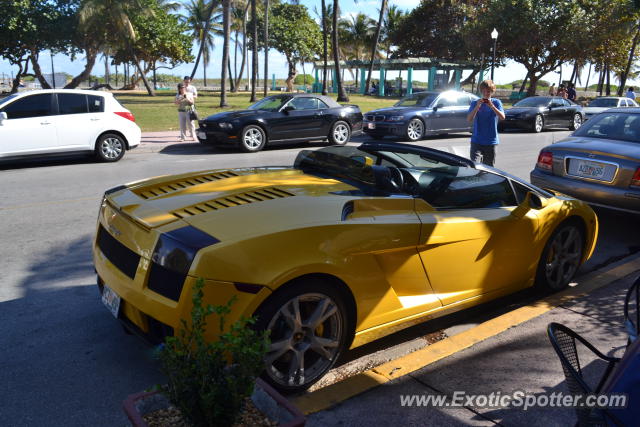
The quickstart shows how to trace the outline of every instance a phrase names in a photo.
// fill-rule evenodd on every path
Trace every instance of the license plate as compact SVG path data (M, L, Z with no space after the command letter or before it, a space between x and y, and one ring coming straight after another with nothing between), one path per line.
M579 176L591 178L600 178L604 176L605 170L605 164L597 162L587 161L583 160L579 160L577 167L577 173Z
M368 123L368 129L374 129L376 128L376 124L374 123Z
M118 318L118 316L121 299L114 291L105 285L103 289L102 298L103 303L116 318Z
M198 134L198 138L202 139L206 139L206 133L204 132L199 131Z

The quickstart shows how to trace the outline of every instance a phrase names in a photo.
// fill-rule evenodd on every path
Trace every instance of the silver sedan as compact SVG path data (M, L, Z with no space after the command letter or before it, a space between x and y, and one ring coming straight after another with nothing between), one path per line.
M530 174L531 182L537 186L567 194L591 204L640 214L640 108L617 108L608 110L593 117L569 137L541 150L535 167Z

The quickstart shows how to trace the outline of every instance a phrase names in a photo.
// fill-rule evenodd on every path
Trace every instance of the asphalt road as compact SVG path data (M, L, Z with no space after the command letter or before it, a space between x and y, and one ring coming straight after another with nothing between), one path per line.
M101 304L95 282L90 250L99 202L104 190L117 185L151 176L212 168L291 164L298 151L307 145L298 145L266 150L256 154L247 154L190 144L175 144L156 152L144 146L127 154L123 160L115 164L98 164L84 158L73 158L0 164L0 238L0 346L0 419L3 425L18 426L124 425L128 422L121 409L121 402L128 395L161 382L163 378L152 357L152 351L138 339L124 334L119 325ZM595 256L581 268L583 273L640 250L637 216L598 210L601 228ZM535 135L526 133L502 133L496 166L526 180L541 147L567 135L566 130ZM466 312L424 329L414 328L348 354L347 360L357 359L365 363L386 347L394 346L396 352L405 351L427 332L447 328L486 316L486 310ZM443 149L461 155L468 155L468 134L422 140L421 145ZM537 296L525 293L491 306L495 312ZM314 149L323 144L309 144Z

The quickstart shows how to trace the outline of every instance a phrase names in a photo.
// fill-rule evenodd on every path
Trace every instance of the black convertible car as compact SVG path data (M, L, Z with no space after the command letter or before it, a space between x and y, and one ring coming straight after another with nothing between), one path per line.
M256 152L261 150L268 144L315 140L327 140L332 144L343 145L348 142L352 134L361 132L363 116L358 106L339 104L327 96L308 94L285 94L267 97L252 105L247 110L218 113L199 121L198 138L201 143L237 144L244 152Z
M511 108L505 111L506 118L498 124L499 131L509 128L517 128L529 130L535 132L540 132L546 128L567 127L571 130L575 130L579 128L584 121L584 114L581 106L571 101L560 97L542 96L535 96L526 98L518 102Z

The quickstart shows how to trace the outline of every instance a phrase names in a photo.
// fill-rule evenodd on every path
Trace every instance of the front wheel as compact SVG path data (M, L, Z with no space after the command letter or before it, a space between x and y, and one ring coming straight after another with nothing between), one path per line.
M351 133L351 129L348 123L341 121L337 121L332 127L329 136L329 143L336 145L345 145L350 139Z
M241 133L240 148L245 152L257 152L263 149L266 144L266 135L262 128L258 126L254 125L249 125L244 128Z
M533 124L533 131L537 133L539 133L543 130L544 126L544 121L543 116L539 114L535 116Z
M547 290L558 291L566 288L568 284L573 277L580 265L582 258L584 242L584 237L582 232L576 223L570 223L559 226L550 237L544 249L538 266L536 278L536 285Z
M333 366L342 352L346 349L350 328L345 304L342 295L334 287L316 279L308 279L276 293L260 307L256 313L257 317L256 328L260 330L268 330L270 334L270 344L265 359L264 379L282 392L296 392L305 390L325 375Z
M104 162L116 162L122 158L126 149L126 145L123 137L115 134L105 134L100 136L96 144L95 153L98 160Z
M413 142L420 140L424 135L425 127L424 129L424 124L421 119L416 118L412 118L409 122L407 126L406 133L406 138Z
M582 123L582 116L579 114L577 113L574 115L569 127L570 130L574 131L581 127Z

